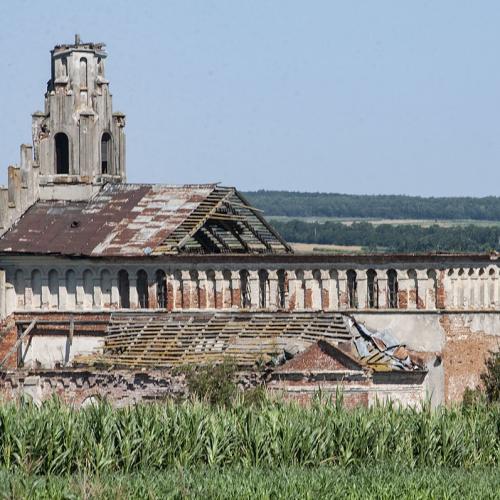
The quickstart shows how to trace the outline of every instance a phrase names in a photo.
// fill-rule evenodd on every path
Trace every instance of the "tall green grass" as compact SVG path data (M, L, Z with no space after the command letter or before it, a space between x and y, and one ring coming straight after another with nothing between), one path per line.
M323 467L316 468L292 467L272 469L254 468L220 468L170 469L166 471L144 471L127 474L120 473L89 476L82 474L71 476L47 476L43 477L0 471L0 498L13 499L27 498L34 499L162 499L170 498L231 499L317 499L321 498L342 499L409 499L413 500L442 499L496 499L500 490L500 471L493 468L477 468L465 471L460 469L432 468L407 469L380 465L373 467L351 468Z
M413 469L417 467L455 467L498 466L500 461L500 406L485 406L414 410L383 406L366 409L345 410L338 404L319 402L308 409L292 404L264 402L260 407L237 404L230 407L214 407L194 402L141 405L120 409L104 404L77 410L53 400L38 408L31 405L0 404L0 468L12 472L20 471L30 474L58 474L118 472L125 473L144 470L160 470L173 467L259 467L263 468L329 466L372 466L382 463Z

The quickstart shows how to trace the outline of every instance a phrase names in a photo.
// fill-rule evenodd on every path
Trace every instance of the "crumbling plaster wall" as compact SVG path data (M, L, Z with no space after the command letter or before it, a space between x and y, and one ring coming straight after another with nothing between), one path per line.
M357 320L363 323L370 329L388 332L411 350L425 365L429 372L426 378L426 390L433 404L459 402L466 388L475 388L480 382L480 376L484 369L484 363L491 350L496 350L500 344L500 311L482 312L437 312L423 312L414 314L402 313L359 313L355 315Z

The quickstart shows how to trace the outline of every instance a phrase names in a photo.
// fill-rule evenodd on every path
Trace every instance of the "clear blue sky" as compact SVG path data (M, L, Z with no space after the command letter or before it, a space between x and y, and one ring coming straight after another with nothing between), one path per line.
M500 1L422 0L267 1L263 0L89 1L84 2L0 0L0 43L2 59L0 86L0 183L6 182L6 165L17 162L19 143L31 141L31 112L43 108L43 95L49 75L49 51L56 43L71 42L75 33L80 33L83 41L105 41L109 54L107 70L116 109L127 113L128 179L133 182L190 183L217 181L246 190L261 188L354 193L384 193L430 195L500 195Z

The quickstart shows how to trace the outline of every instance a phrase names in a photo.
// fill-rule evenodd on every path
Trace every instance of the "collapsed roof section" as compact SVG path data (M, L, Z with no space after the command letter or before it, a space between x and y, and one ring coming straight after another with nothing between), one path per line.
M412 360L405 348L396 342L387 345L365 329L351 318L340 314L313 312L308 313L196 312L174 313L112 313L102 352L80 362L90 363L99 362L109 366L135 368L167 368L178 365L215 363L228 357L242 367L253 367L257 364L277 366L305 351L313 345L326 342L332 349L343 353L345 360L371 372L402 372L423 371L421 367Z
M0 252L94 256L136 256L193 253L203 254L240 253L252 254L267 253L291 253L291 248L265 220L256 208L251 207L235 188L220 187L214 184L181 186L128 184L107 184L90 201L39 201L29 208L14 226L0 238Z

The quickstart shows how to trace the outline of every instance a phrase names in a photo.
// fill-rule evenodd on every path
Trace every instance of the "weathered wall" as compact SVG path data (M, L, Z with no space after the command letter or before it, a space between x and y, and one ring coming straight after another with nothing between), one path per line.
M12 400L24 395L31 397L37 404L56 395L64 402L80 406L99 399L106 399L118 406L124 406L141 401L150 401L183 396L187 393L183 376L173 376L167 372L157 372L153 373L120 371L105 372L82 370L64 370L44 371L37 371L17 371L0 373L0 397L5 400Z
M5 257L6 281L16 288L16 310L85 310L118 309L122 304L118 274L122 270L127 271L130 308L158 308L161 285L165 291L165 306L168 310L187 309L223 309L242 308L276 310L402 310L407 311L430 310L451 310L472 311L495 310L500 309L500 268L495 260L485 257L479 262L466 259L447 262L419 261L417 256L413 262L388 261L384 263L339 262L335 260L302 262L298 256L283 262L278 261L270 262L263 256L257 264L238 263L237 258L229 257L222 263L206 263L193 258L191 262L181 263L144 258L140 260L72 259L65 258L25 257ZM148 281L141 289L147 289L147 299L141 291L140 274L145 272ZM395 276L395 285L391 288L390 273ZM158 272L162 272L161 284L157 279ZM370 272L375 277L368 280Z
M484 364L490 350L497 349L500 341L500 311L484 312L448 312L431 313L400 314L394 313L358 313L355 317L369 328L381 331L386 331L403 343L423 362L429 371L426 380L426 391L432 398L434 404L460 401L466 388L475 388L480 382L480 375L484 370Z

